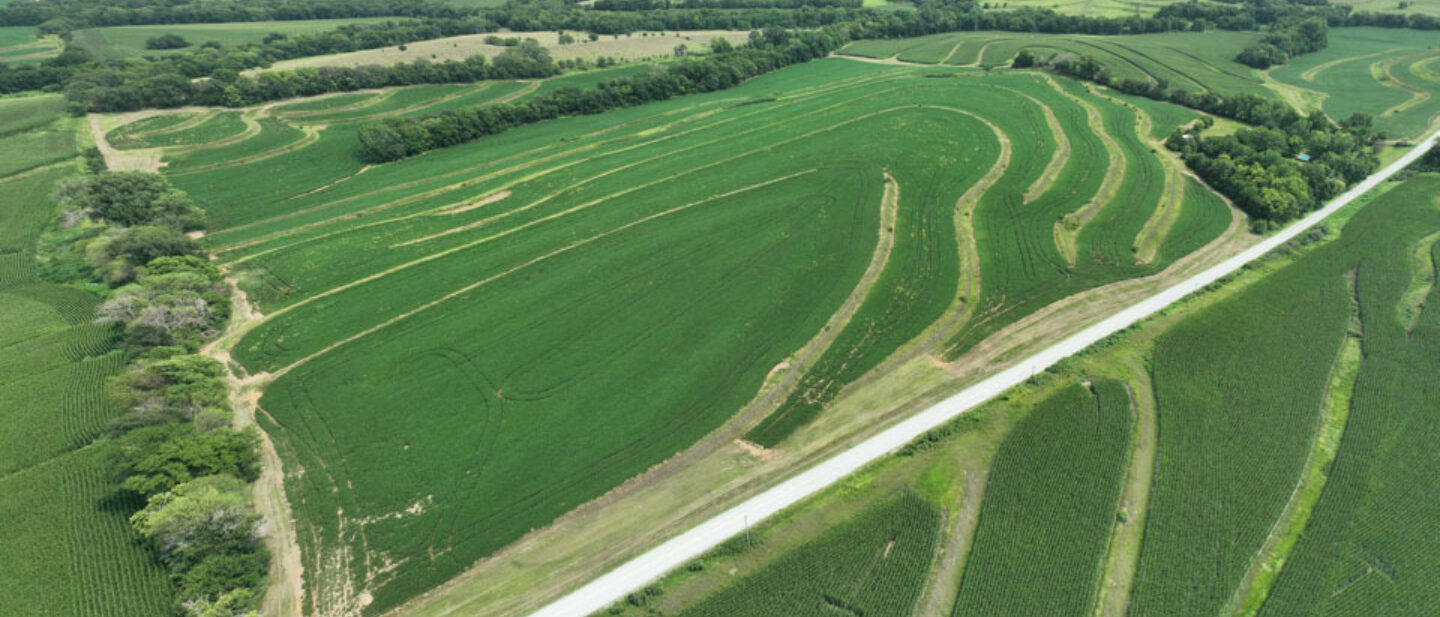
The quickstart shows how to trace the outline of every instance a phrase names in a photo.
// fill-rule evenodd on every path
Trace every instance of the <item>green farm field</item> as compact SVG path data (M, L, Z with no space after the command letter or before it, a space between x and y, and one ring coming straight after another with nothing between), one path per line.
M938 459L997 448L992 462L971 457L958 473L940 474L949 491L979 502L977 522L968 523L966 506L946 511L957 519L944 542L915 614L1170 616L1427 615L1440 599L1440 570L1431 563L1438 546L1430 522L1440 500L1440 458L1434 457L1436 394L1424 382L1433 379L1440 337L1435 276L1440 250L1440 174L1429 173L1391 184L1312 234L1091 352L1072 358L896 455L879 462L757 530L756 535L772 542L816 519L837 516L851 502L882 499L895 486L932 487ZM717 579L709 597L735 597L753 577L726 582L723 576L677 572L660 581L661 592L691 595L697 578ZM703 559L707 571L745 562L719 550ZM817 590L779 576L775 587L816 594ZM786 564L815 549L808 545L771 558ZM990 470L982 495L971 480L977 468ZM953 586L961 590L952 604L931 600ZM948 551L969 546L964 561L952 567ZM1012 427L994 426L1004 416L1018 417Z
M677 615L681 617L770 617L776 615L803 617L824 617L843 612L881 617L908 617L920 595L937 546L942 518L937 506L908 492L871 508L764 569L750 575Z
M120 59L149 56L159 56L188 52L209 41L219 42L223 47L232 47L247 43L259 43L267 34L278 33L290 35L319 33L352 23L371 23L392 21L397 18L359 18L351 19L218 23L212 24L181 24L107 27L77 30L73 32L73 43L102 59ZM145 48L146 40L165 34L177 34L191 43L190 47L174 50L153 50Z
M985 67L1007 66L1019 51L1028 50L1042 60L1058 55L1093 57L1118 77L1155 81L1160 80L1194 91L1230 95L1241 93L1271 95L1253 70L1233 61L1235 51L1247 45L1255 36L1249 32L1208 31L1201 33L1179 33L1109 36L1034 34L1003 32L971 32L943 34L907 39L871 40L853 42L837 53L875 58L894 58L905 62Z
M1420 136L1435 126L1435 119L1440 116L1440 45L1433 32L1372 28L1338 28L1331 30L1327 49L1295 58L1291 63L1268 71L1277 89L1290 91L1291 97L1319 107L1332 118L1340 120L1358 112L1373 115L1378 128L1396 137L1411 138Z
M1334 3L1352 6L1357 11L1396 14L1422 14L1440 16L1440 0L1410 0L1406 2L1407 6L1403 9L1399 8L1399 2L1386 0L1340 0Z
M221 147L166 147L164 172L207 210L212 222L207 241L263 315L232 348L233 357L265 384L261 417L291 471L289 489L307 574L307 611L386 611L705 437L734 417L754 425L773 409L749 404L766 382L795 393L801 381L835 391L898 356L964 348L1054 300L1112 281L1154 273L1225 233L1234 216L1222 202L1148 154L1153 142L1138 108L1035 73L883 66L837 59L791 68L724 92L535 125L401 162L367 168L354 159L356 119L426 113L457 102L517 100L592 74L531 83L347 94L253 110L260 132ZM778 444L824 410L823 404L766 422L769 443ZM163 132L186 122L172 118L140 127ZM1178 123L1183 114L1160 114L1150 123ZM856 149L867 134L895 136Z
M6 149L0 165L0 244L0 421L6 428L0 435L0 517L7 521L7 533L0 537L0 560L9 565L0 580L0 614L22 617L153 617L173 611L170 580L145 548L136 543L126 515L136 504L117 503L108 459L100 446L92 445L119 410L107 400L105 380L125 368L124 357L110 351L111 329L90 323L100 297L86 290L40 282L35 275L34 250L37 239L55 214L49 197L57 181L78 172L73 130L62 120L63 103L54 96L0 101L0 126L16 132L0 140L0 144L24 144L22 153ZM36 161L60 164L34 170Z
M990 478L953 612L954 617L997 615L1086 615L1092 609L1118 507L1131 444L1133 415L1131 398L1123 382L1106 379L1086 385L1074 384L1050 396L1020 422L1001 445Z

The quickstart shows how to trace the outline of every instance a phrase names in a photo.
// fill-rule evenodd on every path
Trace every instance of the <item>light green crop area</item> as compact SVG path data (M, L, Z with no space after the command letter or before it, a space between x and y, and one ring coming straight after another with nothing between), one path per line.
M1233 61L1234 54L1254 38L1254 32L1209 31L1119 36L1102 36L1063 34L1037 34L1002 32L968 32L941 34L917 38L856 41L838 53L877 58L895 58L908 62L986 67L1007 66L1021 50L1028 50L1043 62L1057 56L1066 57L1089 56L1101 63L1115 76L1132 79L1164 82L1195 92L1213 92L1220 95L1245 93L1269 96L1260 78L1249 68Z
M882 66L832 59L791 68L723 92L526 126L489 138L386 165L364 166L354 156L358 128L376 119L505 102L652 67L632 67L544 81L424 87L325 98L251 111L260 131L219 147L173 148L163 171L207 210L213 223L207 241L265 316L233 349L247 370L272 374L261 403L288 468L308 470L290 479L309 584L370 593L375 614L404 601L702 438L733 415L803 347L824 359L803 365L805 391L833 392L909 346L959 350L1047 303L1106 282L1153 273L1221 234L1232 216L1220 201L1184 198L1180 216L1167 217L1157 259L1139 264L1133 246L1167 194L1187 190L1149 153L1150 135L1136 133L1141 109L1035 73ZM823 403L766 420L768 441L779 443L825 409ZM1055 223L1090 200L1095 206L1070 231L1071 258L1057 246ZM366 562L336 558L361 549L376 557ZM137 132L174 130L179 121L165 120ZM316 596L314 611L346 599ZM1155 123L1172 126L1179 115L1156 114Z
M1297 90L1309 98L1322 100L1322 110L1333 119L1342 120L1354 113L1365 113L1375 117L1377 127L1395 137L1417 137L1426 132L1440 113L1440 53L1434 32L1384 28L1337 28L1330 31L1328 48L1295 58L1291 63L1269 71L1274 80Z

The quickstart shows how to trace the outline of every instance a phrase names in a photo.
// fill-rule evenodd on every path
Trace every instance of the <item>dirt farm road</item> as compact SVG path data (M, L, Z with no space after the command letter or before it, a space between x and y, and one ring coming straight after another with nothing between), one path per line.
M809 468L670 539L532 613L530 617L583 617L607 608L631 592L684 565L747 528L820 491L871 462L894 451L931 430L976 407L1056 363L1202 289L1296 237L1378 185L1423 155L1440 137L1440 130L1418 142L1409 152L1312 213L1228 259L1104 319L929 408L903 420L859 444Z

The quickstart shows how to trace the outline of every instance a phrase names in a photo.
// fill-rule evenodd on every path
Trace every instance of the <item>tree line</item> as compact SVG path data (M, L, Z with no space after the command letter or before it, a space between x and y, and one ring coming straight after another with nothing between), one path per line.
M253 617L265 590L270 558L247 485L259 476L258 433L253 429L235 430L224 365L196 352L202 344L215 338L228 322L232 311L229 286L196 241L185 234L203 227L204 214L187 196L154 172L105 172L102 161L91 164L92 173L60 181L54 195L60 214L57 224L43 235L38 252L42 277L55 282L99 285L107 299L98 306L96 322L111 325L117 348L130 361L127 369L107 382L108 397L124 412L111 421L97 447L104 448L113 470L118 503L132 504L131 525L169 573L176 590L176 613L192 617Z
M545 49L532 40L509 48L490 59L480 54L463 59L434 62L424 59L389 66L371 65L352 67L309 67L283 71L269 71L249 76L228 68L218 69L202 80L194 80L175 73L133 75L123 71L104 69L77 71L70 77L65 93L71 109L76 112L109 112L194 105L240 107L281 99L364 89L440 83L468 83L485 80L546 78L562 71Z
M1236 57L1236 61L1254 68L1265 69L1288 62L1291 57L1314 52L1325 48L1328 44L1327 21L1318 17L1286 17L1276 22L1260 40L1244 48Z
M797 9L804 7L835 7L858 8L863 5L862 0L597 0L590 5L594 10L611 11L645 11L678 8L692 9L707 8L734 9L767 8Z
M38 26L44 34L60 34L81 28L135 25L243 22L382 17L462 17L475 11L452 7L435 0L145 0L123 2L113 0L30 0L0 5L0 26Z

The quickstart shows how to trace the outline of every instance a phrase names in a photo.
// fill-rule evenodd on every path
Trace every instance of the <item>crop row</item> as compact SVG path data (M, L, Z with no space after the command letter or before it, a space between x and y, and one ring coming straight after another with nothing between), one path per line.
M831 617L837 615L863 615L867 617L909 617L922 589L937 547L942 517L937 507L922 499L907 493L868 510L712 596L679 613L680 617L766 617L777 615L804 617Z
M1401 617L1428 615L1440 602L1440 570L1433 556L1440 550L1440 539L1434 534L1434 514L1440 505L1440 461L1434 446L1440 434L1434 411L1440 408L1440 396L1431 383L1440 363L1440 302L1433 288L1412 332L1396 311L1414 276L1410 253L1423 236L1440 229L1440 212L1431 205L1440 189L1440 175L1417 176L1379 198L1349 221L1339 242L1314 256L1317 266L1291 276L1309 284L1355 269L1364 355L1351 401L1351 411L1329 479L1305 530L1260 615L1390 615Z
M1133 420L1130 397L1123 382L1097 379L1090 388L1075 383L1042 401L1005 437L994 462L953 614L960 617L1004 614L1074 616L1090 614L1112 531L1116 523L1120 494L1128 466Z

